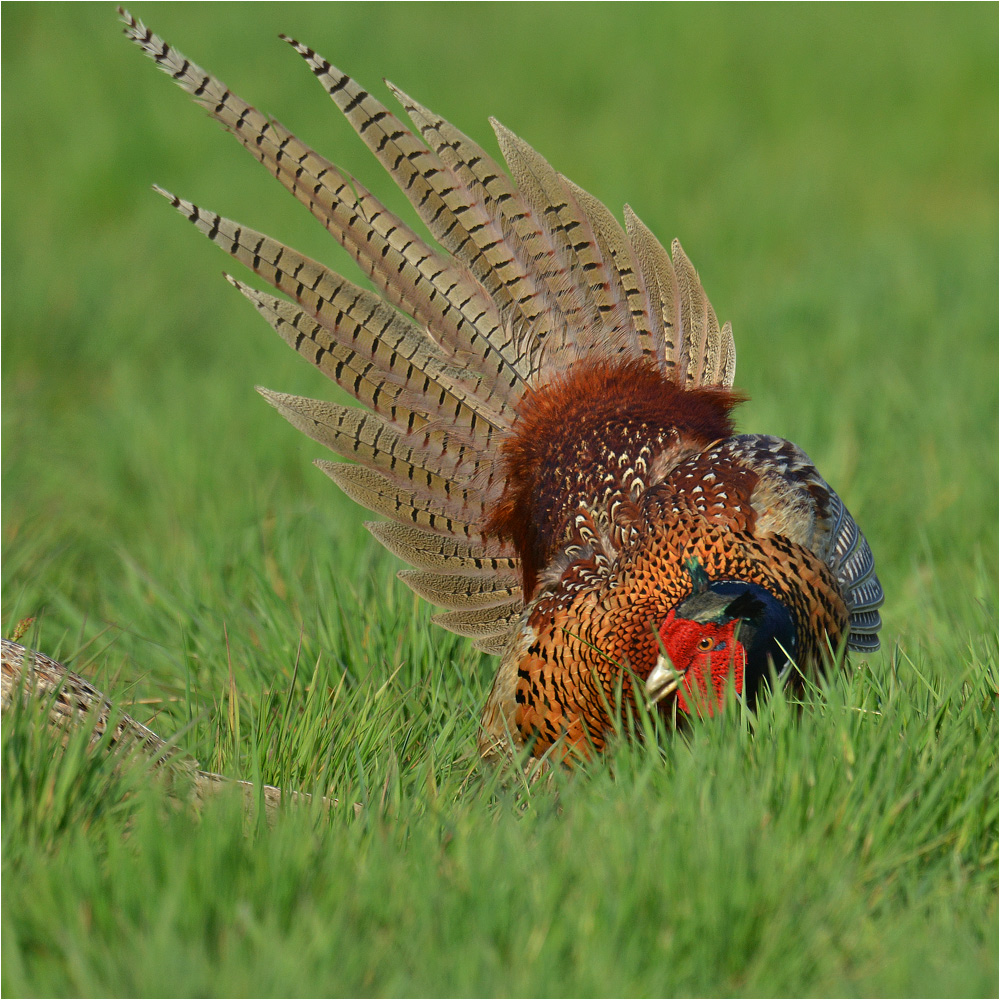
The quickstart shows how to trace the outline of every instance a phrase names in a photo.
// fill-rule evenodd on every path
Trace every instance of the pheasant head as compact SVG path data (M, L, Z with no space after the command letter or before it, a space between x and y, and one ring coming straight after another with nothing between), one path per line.
M687 567L694 585L691 596L669 612L658 630L661 653L646 683L647 694L654 703L676 693L677 705L685 713L711 716L724 705L727 689L732 684L736 695L753 705L760 687L772 670L781 671L796 651L796 632L790 611L762 585L741 581L709 581L703 568L693 559Z

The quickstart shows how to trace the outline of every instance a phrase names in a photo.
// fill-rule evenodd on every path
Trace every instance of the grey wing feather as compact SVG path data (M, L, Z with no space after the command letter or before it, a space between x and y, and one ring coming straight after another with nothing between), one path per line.
M452 611L441 613L432 617L433 622L460 635L475 638L497 637L506 639L519 620L524 607L523 602L520 599L495 608Z
M416 570L402 570L396 575L417 594L432 604L452 610L461 610L498 607L520 596L520 580L515 576L504 576L500 574L485 578L479 578L461 575L444 575Z
M731 439L723 446L728 453L751 468L760 477L750 499L757 513L756 531L780 533L813 552L827 564L840 586L849 614L849 648L866 651L877 649L881 618L877 611L885 598L875 571L874 557L867 541L838 495L820 475L806 453L789 441L766 435L741 435Z

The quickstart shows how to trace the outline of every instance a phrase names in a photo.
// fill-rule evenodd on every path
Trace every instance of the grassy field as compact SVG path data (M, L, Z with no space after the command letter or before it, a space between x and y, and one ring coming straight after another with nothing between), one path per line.
M796 707L774 698L750 735L735 714L675 737L647 719L657 745L621 744L576 774L525 788L477 765L474 729L496 662L428 623L429 613L395 578L396 563L360 527L364 517L310 462L322 454L255 395L253 385L329 397L330 384L284 346L219 275L230 262L149 190L153 181L357 275L317 224L119 33L112 5L5 5L3 12L3 632L37 615L25 642L62 660L213 770L338 795L332 817L299 809L268 830L227 797L195 819L144 773L117 774L75 742L63 756L27 709L3 718L2 993L14 995L994 995L997 985L997 11L990 5L851 6L497 5L145 5L132 12L404 212L404 203L278 32L296 35L373 88L384 75L494 150L486 116L495 115L613 209L627 201L663 240L680 237L738 343L741 429L781 434L802 445L849 505L873 546L886 594L883 650Z

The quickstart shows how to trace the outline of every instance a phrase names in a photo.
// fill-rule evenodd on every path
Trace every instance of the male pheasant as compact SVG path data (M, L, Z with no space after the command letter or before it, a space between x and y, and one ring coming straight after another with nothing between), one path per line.
M696 272L676 240L668 254L627 205L624 232L605 206L557 172L533 149L494 120L493 127L512 178L476 143L389 83L421 138L356 82L296 40L287 39L410 201L440 247L426 242L356 181L123 12L126 33L248 149L346 247L381 295L364 289L265 235L162 191L205 235L288 297L276 298L229 278L286 341L368 409L364 410L260 389L263 396L296 427L354 464L316 462L352 499L389 519L366 525L376 538L413 568L399 575L419 595L448 610L432 620L503 658L482 716L480 748L484 755L526 748L537 757L551 750L565 757L602 749L619 713L644 692L666 712L712 715L731 691L751 702L774 678L800 683L802 670L820 669L843 649L876 650L882 595L869 546L843 503L797 446L772 436L733 434L735 349L729 323L720 327Z

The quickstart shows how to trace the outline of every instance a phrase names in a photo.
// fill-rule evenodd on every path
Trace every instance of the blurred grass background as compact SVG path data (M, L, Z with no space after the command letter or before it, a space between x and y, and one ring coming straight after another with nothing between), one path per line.
M662 240L681 238L721 318L733 320L738 350L737 385L752 397L739 413L740 429L784 435L802 446L844 498L872 543L886 593L884 649L872 672L893 672L908 659L938 692L990 671L995 696L997 504L997 65L995 8L987 5L743 6L628 4L147 5L131 11L185 53L358 177L407 219L413 214L277 32L298 37L375 90L383 74L495 152L486 116L493 114L616 212L626 200ZM74 665L167 736L190 724L184 742L206 765L267 780L333 781L346 802L408 767L397 837L422 839L420 816L445 814L481 848L493 823L462 790L493 663L427 623L428 612L394 578L395 564L361 529L362 514L310 464L321 450L282 422L253 391L254 383L311 396L329 394L329 385L282 344L219 275L230 263L149 190L152 182L275 236L357 278L349 260L274 181L119 34L112 5L3 6L3 623L7 636L21 617L38 615L31 644ZM995 921L995 875L963 919L977 932L935 971L878 955L849 970L818 926L798 941L813 957L782 976L691 969L665 981L612 971L550 986L552 992L721 992L928 989L995 992L995 939L975 937ZM38 919L71 913L85 890L64 875L59 899L42 862L58 850L69 869L87 870L88 844L14 827L5 841L5 870L24 888L5 895L5 992L152 991L154 979L118 980L71 931L67 943L8 931L26 899L48 899ZM531 826L504 825L489 878L499 879L525 835L551 860L571 828L596 851L606 849L586 798L597 793L622 824L672 790L667 778L614 785L563 791L566 816L547 803ZM925 914L903 896L880 917L867 889L855 899L889 950L907 945ZM475 992L531 992L486 975L519 957L512 951L446 983ZM769 766L740 757L716 818L738 816L741 787ZM941 930L970 899L930 875ZM268 729L272 702L289 694L310 724ZM393 992L401 980L359 973L340 991ZM364 830L332 853L348 865L373 850ZM843 843L834 837L819 851L832 886ZM577 928L596 965L601 922ZM183 955L197 935L190 929L160 943ZM406 877L402 847L378 892ZM281 861L305 879L315 858ZM304 972L289 994L322 988ZM430 808L424 770L445 801ZM434 852L426 843L412 854L421 870ZM96 881L117 869L100 853ZM981 847L963 843L959 870ZM201 835L224 839L224 820ZM112 838L117 817L97 824ZM170 837L157 850L186 850Z

